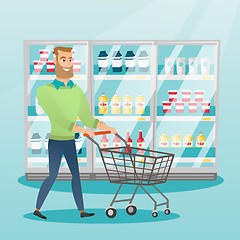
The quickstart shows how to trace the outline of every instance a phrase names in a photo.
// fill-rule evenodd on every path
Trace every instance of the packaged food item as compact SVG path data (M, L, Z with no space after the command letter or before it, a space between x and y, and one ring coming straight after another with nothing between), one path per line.
M161 136L159 138L159 147L160 147L164 148L169 146L169 139L165 132L163 132Z
M175 103L176 111L176 113L183 113L184 111L184 102L179 101Z
M75 136L75 144L78 155L79 154L82 152L82 139L79 133L76 133Z
M145 146L145 141L142 136L142 130L140 130L139 133L139 138L137 140L137 148L144 148ZM142 150L137 150L137 153L139 154L143 154L146 152Z
M201 74L204 75L209 75L210 73L210 58L206 57L202 57L201 60Z
M35 60L34 62L33 60L34 66L34 72L39 72L37 73L42 72L43 66L43 62L41 61Z
M197 113L197 102L190 102L188 103L189 105L189 113Z
M210 111L210 101L204 101L201 103L202 109L202 113L209 113Z
M173 75L174 73L174 61L175 61L173 57L168 57L166 58L165 59L165 74L168 75Z
M40 105L38 101L37 97L35 97L35 104L36 114L39 115L40 115L44 114L44 110L43 109Z
M135 101L136 107L135 105L136 109L136 114L144 114L145 110L145 99L140 92L139 94L136 98Z
M111 113L114 114L120 114L120 111L121 99L117 94L116 92L113 97L111 99Z
M128 92L125 97L124 95L123 102L123 114L132 114L132 100L131 96L129 96Z
M171 104L173 103L166 101L162 101L163 107L163 113L171 113Z
M130 137L130 132L131 131L127 130L127 134L126 139L127 144L129 147L132 147L132 139ZM132 149L130 148L128 151L128 148L125 148L125 153L129 153L129 152L130 149L130 153L132 153Z
M115 138L113 140L113 147L121 147L121 141L115 134ZM115 149L115 151L119 151L120 153L121 149Z
M178 134L177 131L174 136L172 138L172 147L181 147L181 138Z
M47 68L47 72L54 72L55 70L55 65L54 61L50 61L50 60L46 62Z
M186 58L180 57L178 58L177 59L177 74L180 75L185 75L185 59Z
M48 61L49 51L48 49L41 49L39 50L40 56L40 61Z
M108 112L108 99L105 95L105 93L102 93L102 96L99 97L99 114L107 114Z
M202 132L199 132L199 134L196 138L196 147L205 147L206 138L202 135Z
M101 142L101 148L108 148L109 142L110 141L106 138L106 134L104 134L102 139ZM104 151L101 153L106 153L104 154L108 153Z
M198 102L202 102L203 101L203 97L204 91L202 90L196 90L194 91L195 95L195 101Z
M112 56L112 66L113 72L121 72L122 70L122 53L121 55L120 51L115 51Z
M184 136L183 141L184 148L185 147L193 147L193 138L192 137L188 132L186 136Z
M177 96L178 90L170 90L168 91L169 93L169 102L176 102L177 100Z
M133 51L127 51L126 55L125 56L125 63L126 71L130 72L134 72L135 70L135 61L136 63L135 58L135 53L134 55Z
M149 57L146 51L141 51L138 57L139 71L142 72L148 72L149 70Z
M81 70L81 61L73 61L73 72L80 72Z
M197 75L198 73L198 62L197 58L193 57L192 57L190 58L189 59L189 74L192 75Z
M105 49L104 51L100 51L99 55L98 56L98 63L99 71L103 72L107 72L109 67L109 64L108 55Z
M191 90L182 90L182 101L185 102L190 102Z
M74 61L75 50L73 48L71 51L72 57L72 61Z
M33 154L41 154L41 138L39 134L40 133L33 133L31 140L32 155Z

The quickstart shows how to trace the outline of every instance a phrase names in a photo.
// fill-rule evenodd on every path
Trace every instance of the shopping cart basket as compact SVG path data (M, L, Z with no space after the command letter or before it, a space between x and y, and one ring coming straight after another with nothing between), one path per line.
M130 215L134 215L137 211L137 207L132 203L137 191L140 186L154 203L154 209L152 213L153 218L158 216L157 206L166 205L165 213L166 215L170 214L169 203L169 199L154 185L165 183L168 177L169 172L171 168L174 157L174 154L172 154L140 148L129 147L127 143L117 132L115 135L124 142L126 146L122 147L106 148L101 148L97 142L87 134L82 134L86 137L94 143L95 143L98 148L110 183L119 183L120 185L110 205L106 210L106 215L110 218L114 218L117 213L116 208L112 206L114 203L126 201L130 203L126 207L126 212ZM123 184L128 184L137 185L131 198L118 200L116 199ZM145 186L149 186L152 185L159 194L161 194L166 201L162 203L158 203L146 189ZM111 131L102 131L100 132L95 132L95 135L109 134Z

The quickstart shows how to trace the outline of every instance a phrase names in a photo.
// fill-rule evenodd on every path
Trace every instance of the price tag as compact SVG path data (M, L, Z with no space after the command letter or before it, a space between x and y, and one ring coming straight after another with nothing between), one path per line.
M205 80L211 80L211 76L202 76L202 79Z
M203 162L211 162L211 159L203 159Z
M211 121L211 117L202 117L202 121Z
M139 76L135 77L138 79L146 79L146 76Z
M141 117L143 118L137 118L138 121L145 121L145 118Z

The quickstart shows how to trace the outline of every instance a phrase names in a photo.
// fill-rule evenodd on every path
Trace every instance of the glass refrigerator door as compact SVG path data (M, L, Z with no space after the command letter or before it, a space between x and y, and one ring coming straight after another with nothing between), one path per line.
M73 67L74 77L72 78L73 82L81 88L85 94L86 90L87 74L87 60L88 48L87 43L75 43L73 44L69 42L69 44L57 42L56 44L52 43L49 45L44 43L40 45L29 43L29 66L28 70L29 78L24 80L27 81L28 94L27 99L28 104L27 143L27 151L26 172L31 173L48 173L48 140L51 129L51 125L48 117L37 101L36 94L38 87L52 82L56 78L55 67L53 60L54 54L53 49L58 46L67 47L72 47L73 61ZM86 142L85 138L76 133L75 140L77 150L78 162L81 172L88 172L91 168L90 164L87 160ZM69 169L66 162L64 155L63 155L59 173L69 173ZM82 126L82 125L78 117L77 123Z
M156 136L157 150L176 154L173 162L171 173L197 173L216 172L216 139L215 132L216 118L216 98L215 100L216 84L216 62L216 45L163 45L159 44L158 51L158 78L157 101L157 127Z
M150 131L150 98L151 74L151 42L143 43L139 42L133 43L119 42L107 42L95 41L93 44L93 62L94 96L94 103L95 117L110 126L116 128L118 132L128 143L134 147L143 147L149 149L150 141L152 134ZM110 134L105 136L96 136L95 138L101 147L111 147L124 146L124 143L122 142L113 135ZM94 154L96 157L94 161L94 172L105 172L104 166L98 148L94 147ZM140 129L142 133L143 140L136 141L139 139ZM129 136L126 135L129 130Z

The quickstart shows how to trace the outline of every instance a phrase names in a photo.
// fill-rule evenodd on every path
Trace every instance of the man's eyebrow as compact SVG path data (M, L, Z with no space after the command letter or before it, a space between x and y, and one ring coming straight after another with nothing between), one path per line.
M62 57L60 57L60 59L67 58L64 56Z

